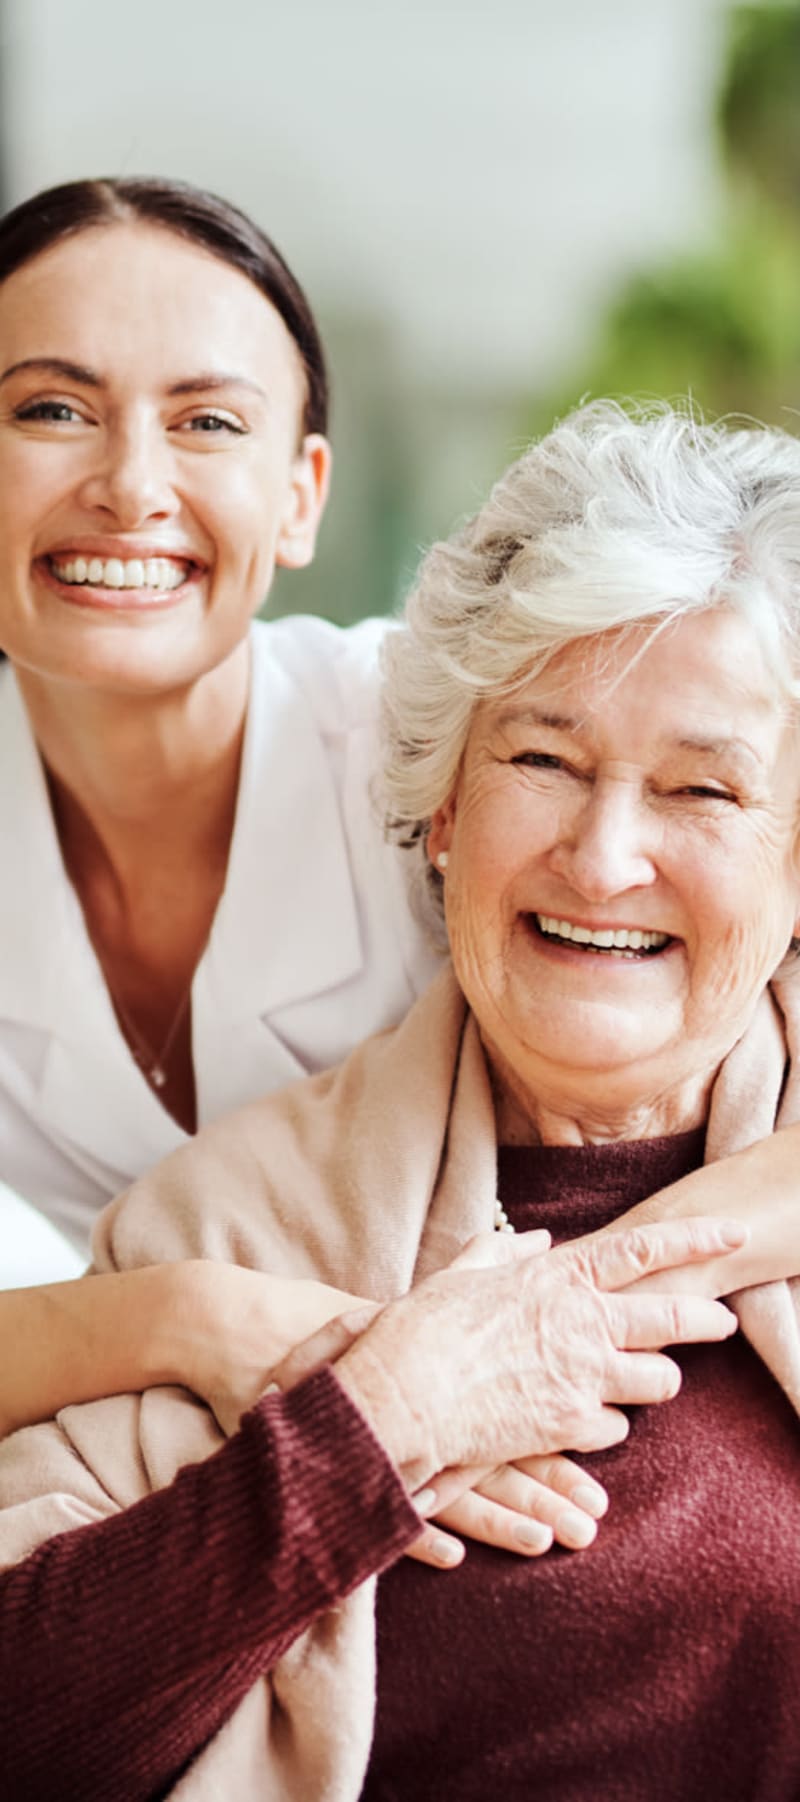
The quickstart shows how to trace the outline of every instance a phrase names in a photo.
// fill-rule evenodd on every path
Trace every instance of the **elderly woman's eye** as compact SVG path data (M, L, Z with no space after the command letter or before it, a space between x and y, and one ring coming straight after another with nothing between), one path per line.
M564 767L562 758L554 754L537 751L526 751L513 756L511 760L513 764L525 767L548 769L560 769Z
M678 794L694 798L732 803L736 803L737 797L731 791L708 784L695 784L685 786L677 791Z

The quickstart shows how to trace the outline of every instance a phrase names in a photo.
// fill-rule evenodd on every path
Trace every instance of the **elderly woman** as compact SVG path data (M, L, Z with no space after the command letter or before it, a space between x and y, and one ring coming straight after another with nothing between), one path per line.
M386 660L392 829L429 866L442 902L453 961L399 1029L368 1043L341 1067L212 1126L106 1212L96 1245L103 1269L188 1256L226 1257L389 1299L447 1263L475 1231L548 1226L558 1239L605 1232L667 1182L674 1212L695 1208L695 1167L746 1146L798 1116L791 947L800 911L797 697L800 672L800 448L781 433L710 428L668 411L630 419L613 406L586 409L525 454L462 533L432 551ZM610 1518L590 1552L516 1561L483 1547L445 1584L402 1561L381 1578L377 1596L377 1700L373 1699L371 1590L361 1589L290 1648L211 1740L206 1633L258 1671L258 1626L225 1585L237 1555L237 1516L208 1534L203 1605L180 1612L187 1571L161 1572L181 1744L201 1751L175 1793L318 1798L483 1798L498 1780L509 1797L791 1801L800 1781L797 1647L800 1359L790 1275L800 1269L799 1222L752 1199L750 1242L721 1261L688 1267L683 1281L716 1295L740 1288L738 1338L678 1352L684 1386L669 1407L635 1415L627 1442L597 1452L590 1466L611 1494ZM220 1443L208 1418L173 1395L65 1411L58 1424L7 1442L0 1464L6 1561L76 1521L118 1515L52 1544L9 1574L21 1611L56 1609L68 1562L111 1525L126 1527L132 1597L146 1580L148 1491ZM362 1365L360 1396L374 1425L409 1407L403 1367L378 1354ZM536 1322L556 1370L568 1319L562 1289ZM546 1387L532 1413L532 1451L555 1445ZM148 1720L147 1672L128 1671L130 1710ZM439 1381L434 1346L422 1330L433 1394ZM246 1423L213 1462L222 1470ZM580 1450L578 1427L557 1442Z

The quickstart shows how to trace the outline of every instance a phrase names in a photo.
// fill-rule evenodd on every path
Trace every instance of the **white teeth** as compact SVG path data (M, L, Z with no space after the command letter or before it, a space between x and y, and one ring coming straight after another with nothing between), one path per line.
M541 932L545 935L580 944L590 945L600 950L649 951L659 949L668 942L669 934L638 929L606 928L594 931L557 918L536 914L535 918Z
M175 589L186 580L189 564L168 558L131 559L124 561L118 558L101 559L97 557L88 559L78 556L73 559L51 559L51 565L57 578L66 584L77 585L87 583L92 586L102 586L114 589L137 589L148 588L167 591Z

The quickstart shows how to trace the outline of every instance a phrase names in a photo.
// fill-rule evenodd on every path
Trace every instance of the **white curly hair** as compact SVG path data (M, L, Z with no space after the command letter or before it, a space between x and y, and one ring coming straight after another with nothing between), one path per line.
M463 527L428 550L403 615L384 645L384 795L389 835L422 854L432 816L453 791L475 707L482 698L514 689L570 642L652 620L656 632L683 614L725 604L744 614L757 630L779 693L795 706L800 696L800 441L777 428L703 421L690 404L641 406L600 400L577 410L526 451L496 484L484 506ZM428 867L427 877L437 893L441 879Z

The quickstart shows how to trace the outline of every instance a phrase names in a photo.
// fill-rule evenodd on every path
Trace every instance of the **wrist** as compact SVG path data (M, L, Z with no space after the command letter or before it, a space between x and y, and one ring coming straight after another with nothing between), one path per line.
M126 1312L126 1331L133 1344L141 1372L140 1388L176 1383L199 1392L208 1355L209 1338L214 1329L213 1293L209 1279L209 1267L197 1260L151 1266L127 1274L138 1283L127 1298L131 1306Z
M411 1335L397 1330L393 1308L384 1310L374 1328L368 1329L334 1365L336 1376L396 1468L409 1493L417 1492L441 1467L441 1458L437 1453L428 1410L426 1374Z

